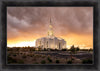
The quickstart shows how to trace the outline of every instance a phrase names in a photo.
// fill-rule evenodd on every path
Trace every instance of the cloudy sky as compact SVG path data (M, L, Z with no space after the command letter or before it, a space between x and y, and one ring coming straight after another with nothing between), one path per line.
M50 17L51 17L54 33L55 36L60 37L66 40L68 49L69 47L69 46L74 44L76 46L80 46L82 48L93 48L93 7L7 7L7 46L35 46L35 40L38 38L47 36L47 33L50 22Z

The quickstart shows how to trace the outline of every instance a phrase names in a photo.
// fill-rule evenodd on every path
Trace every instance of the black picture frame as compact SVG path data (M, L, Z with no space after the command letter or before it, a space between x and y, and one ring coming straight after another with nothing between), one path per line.
M32 1L23 2L25 1L1 1L1 11L0 13L1 17L0 21L1 20L0 26L1 30L0 32L2 33L0 38L1 38L1 62L0 61L1 65L1 70L6 69L11 70L9 69L25 70L31 69L35 70L33 69L38 69L43 70L41 69L51 70L49 69L63 70L70 69L68 70L74 69L78 69L82 70L87 69L87 70L89 69L94 70L98 70L99 62L99 46L98 41L99 43L98 39L99 39L98 35L99 23L99 11L98 2L96 1L92 2L94 1L61 1L63 2L59 1L37 1L33 0L35 1L30 2ZM44 7L59 7L70 6L81 7L85 6L83 7L93 7L93 42L94 58L94 64L90 65L7 65L6 62L6 57L7 59L6 55L7 39L7 16L6 18L7 14L7 7L14 7L12 6L16 7L15 6L21 7L22 6L26 7L25 6L29 7L27 6Z

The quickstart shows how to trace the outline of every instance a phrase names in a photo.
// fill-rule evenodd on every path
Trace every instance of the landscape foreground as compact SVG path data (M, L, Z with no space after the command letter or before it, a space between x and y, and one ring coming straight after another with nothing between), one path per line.
M44 50L40 50L42 49L35 50L35 48L31 47L22 47L24 48L17 47L11 48L7 47L7 64L92 64L93 62L93 51L92 49L86 50L88 49L72 49L74 50L69 49L69 50L67 49L57 50L58 49L52 50L53 49L49 50L51 49L47 50L46 49Z

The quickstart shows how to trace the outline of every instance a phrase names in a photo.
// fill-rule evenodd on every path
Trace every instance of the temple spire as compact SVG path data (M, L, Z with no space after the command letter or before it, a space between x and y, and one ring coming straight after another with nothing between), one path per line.
M48 33L48 36L52 37L53 35L53 30L51 18L50 16L50 21Z

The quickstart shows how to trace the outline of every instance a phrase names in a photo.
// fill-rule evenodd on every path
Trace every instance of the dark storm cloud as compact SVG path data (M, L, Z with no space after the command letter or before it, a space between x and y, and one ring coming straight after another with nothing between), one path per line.
M45 35L48 29L49 22L50 16L52 19L52 23L54 27L54 32L55 30L56 35L62 35L60 34L66 35L70 33L83 34L92 34L93 32L92 33L93 27L93 8L91 7L48 7L50 8L46 7L8 7L7 10L7 27L8 25L7 30L8 36L6 37L10 38L11 36L14 37L22 35L25 35L22 33L27 33L31 35L31 34L34 35L38 34Z
M68 32L72 33L83 34L92 34L93 24L93 18L92 14L93 16L92 9L93 8L69 8L65 9L62 9L62 13L59 9L59 11L58 13L56 9L56 17L57 15L56 19L58 20L59 26L61 28L57 28L62 30L61 31L62 34L65 33L67 34Z

